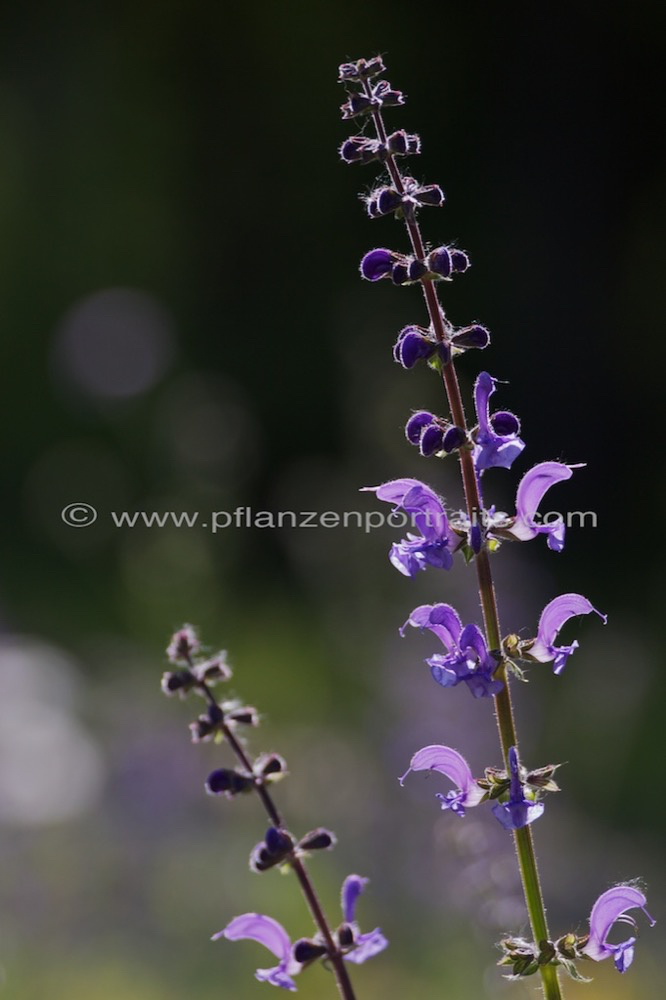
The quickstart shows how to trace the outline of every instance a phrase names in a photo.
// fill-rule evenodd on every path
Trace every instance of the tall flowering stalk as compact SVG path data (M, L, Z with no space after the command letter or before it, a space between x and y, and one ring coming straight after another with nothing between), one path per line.
M245 913L233 918L212 940L252 940L262 945L278 959L277 966L256 969L256 979L290 991L296 991L295 975L319 960L329 963L333 970L341 1000L357 1000L345 962L362 963L382 951L388 943L379 928L367 933L361 933L355 918L356 903L368 880L353 873L344 880L341 892L342 921L334 931L329 924L304 861L312 852L332 849L337 841L334 834L323 828L316 828L298 839L290 834L270 787L287 774L286 762L278 753L262 753L253 760L241 731L258 726L259 716L256 709L235 699L218 700L213 691L214 686L231 679L231 671L224 652L211 657L205 655L193 626L185 625L173 635L166 650L171 667L162 677L162 690L166 695L184 698L193 692L204 698L205 710L189 725L193 742L226 742L236 758L236 766L218 768L208 776L205 787L209 794L232 799L254 792L260 800L270 824L264 838L250 851L250 869L258 874L273 868L292 870L295 874L316 928L315 936L292 941L286 930L270 916L256 913Z
M578 644L555 646L559 631L571 617L593 613L606 620L582 594L565 594L553 599L543 611L533 640L502 635L490 558L503 541L526 541L544 534L549 548L560 552L564 546L565 522L540 523L537 510L548 488L571 477L578 466L544 461L527 472L518 486L515 516L507 516L484 504L483 489L485 472L496 467L508 469L524 448L518 418L509 411L490 412L490 401L498 383L488 372L480 372L474 387L475 425L468 424L456 370L456 360L469 350L487 348L491 336L479 323L456 329L439 303L438 287L470 267L468 253L454 246L426 246L417 217L421 208L442 206L445 199L440 185L421 183L401 169L398 160L420 153L420 137L400 130L389 133L384 121L384 110L404 105L404 95L383 78L385 70L381 57L342 64L338 80L348 91L341 117L363 123L365 131L342 142L339 153L347 164L379 164L385 177L364 199L369 218L392 215L405 223L410 246L408 253L379 246L366 254L361 263L361 276L369 281L387 280L398 286L419 284L427 308L428 325L409 325L402 330L394 347L394 359L407 370L424 361L439 374L445 388L449 413L443 417L427 411L415 411L406 423L406 438L424 457L457 455L465 498L465 510L450 517L435 490L416 479L397 479L368 489L411 516L415 531L391 547L390 562L408 578L427 568L451 569L457 552L475 566L484 627L463 623L454 608L444 603L419 606L403 625L431 631L444 648L427 660L434 681L443 687L466 686L475 699L493 698L505 769L486 768L484 777L476 780L462 754L442 744L425 747L415 753L408 771L437 771L454 783L455 791L439 795L442 807L463 816L466 809L492 800L495 818L513 835L533 940L509 938L502 942L504 954L500 964L510 967L514 977L540 973L546 1000L562 1000L558 969L563 968L575 978L581 978L576 960L612 957L622 973L632 961L634 937L620 945L608 945L608 932L618 919L631 920L626 910L645 907L645 896L634 886L617 886L602 895L591 910L589 935L567 934L552 942L546 918L531 828L544 811L544 795L557 790L553 766L529 770L521 762L510 688L510 675L524 677L520 663L550 663L559 675Z

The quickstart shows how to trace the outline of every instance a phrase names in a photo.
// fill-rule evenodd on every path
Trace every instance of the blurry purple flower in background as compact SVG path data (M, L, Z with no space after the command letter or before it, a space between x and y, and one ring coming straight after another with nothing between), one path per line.
M609 944L607 939L616 921L621 921L630 924L636 929L636 923L632 917L627 916L627 910L641 907L652 927L656 922L645 909L647 899L641 891L629 885L619 885L608 890L599 897L592 908L589 920L590 930L588 942L583 949L583 953L595 961L600 961L612 956L617 970L622 973L632 964L636 937L631 937L618 944Z
M407 538L393 544L389 554L389 559L393 566L406 576L414 577L420 570L424 570L428 565L445 569L451 569L453 559L450 544L449 522L442 502L433 490L418 480L406 478L387 482L377 487L362 488L376 493L378 499L395 504L395 509L402 508L407 515L411 515L413 523L422 535L408 533Z
M479 627L473 624L463 627L457 612L449 605L441 603L433 605L422 605L414 609L400 631L403 635L407 625L432 631L447 649L447 654L435 654L426 660L434 680L443 687L452 687L464 681L475 698L493 696L502 690L503 682L492 678L500 660L487 649L485 638Z
M555 646L554 642L561 628L572 617L593 612L601 618L605 625L608 617L600 612L582 595L571 593L556 598L545 607L540 617L537 638L525 654L527 659L543 662L553 662L553 672L559 675L565 667L568 657L577 649L579 644L575 639L569 646Z
M457 789L446 794L438 793L436 797L440 799L443 810L450 809L459 816L464 817L466 808L478 805L484 797L484 792L477 784L465 759L456 751L450 747L439 745L429 745L416 752L412 758L408 769L399 780L402 785L411 771L436 771L445 775L456 785Z
M485 372L480 372L474 387L474 397L479 428L474 436L476 446L473 454L474 464L478 474L491 467L510 468L513 462L524 449L525 444L518 436L520 429L520 421L509 411L499 411L490 416L489 411L489 398L494 393L497 380Z
M497 802L493 807L493 813L505 829L512 831L528 825L537 819L543 814L545 806L543 802L537 802L525 796L524 788L520 775L520 767L516 747L510 747L509 754L510 788L508 801L504 803Z

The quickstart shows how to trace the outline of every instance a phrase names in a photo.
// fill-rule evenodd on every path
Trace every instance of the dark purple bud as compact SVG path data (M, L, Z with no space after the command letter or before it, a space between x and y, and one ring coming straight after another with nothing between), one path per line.
M489 331L484 327L476 324L458 331L451 337L452 343L455 347L467 349L485 349L490 342L490 336Z
M337 930L336 934L340 947L343 948L351 947L354 943L355 937L353 928L348 924L344 923Z
M301 939L294 943L292 953L295 961L304 965L316 960L328 954L327 947L313 940L305 939Z
M259 716L257 710L251 706L244 706L239 708L234 709L227 714L227 721L242 725L254 726L255 728L259 723Z
M391 272L397 255L392 251L385 248L377 248L368 252L362 259L360 267L361 274L364 279L374 282L388 276Z
M198 681L208 684L213 684L220 680L226 681L232 677L232 671L226 660L226 652L222 651L214 657L206 661L195 664L192 668L192 672Z
M481 527L478 523L474 523L470 529L469 538L470 546L476 555L480 552L483 542Z
M437 185L428 185L417 190L414 194L415 199L423 206L428 206L439 207L444 203L445 197L441 188Z
M248 791L254 787L254 778L231 769L222 768L214 771L209 775L205 783L206 791L211 794L224 794L230 798L240 793Z
M402 206L402 199L396 190L390 187L385 187L375 192L371 198L375 203L377 207L377 211L379 215L385 215L394 212Z
M368 60L364 59L360 59L356 61L345 63L339 66L339 71L338 81L342 83L356 81L360 82L371 78L385 72L385 68L381 56L377 56Z
M172 696L177 694L183 698L195 683L195 678L189 670L178 670L164 673L161 680L161 691L168 696Z
M420 139L418 135L412 134L408 134L403 130L398 130L388 137L388 150L394 155L402 156L416 154L420 153Z
M341 107L342 117L344 121L371 112L376 102L362 93L354 93L349 95L348 99Z
M403 93L392 89L389 81L379 81L373 88L372 92L374 100L386 107L403 105L405 101Z
M173 634L166 651L168 659L173 663L189 662L193 656L197 654L200 648L200 642L193 626L187 624Z
M267 832L265 840L254 847L250 855L249 863L252 870L258 872L262 872L282 862L291 852L293 848L293 841L290 835L284 831L271 827Z
M219 725L224 719L224 713L218 704L209 704L207 712L208 720L215 726Z
M416 332L407 332L399 341L397 347L398 358L399 362L404 368L409 369L413 368L418 361L423 358L428 358L434 353L435 345Z
M454 273L463 273L470 267L470 261L468 255L464 251L457 249L450 250L452 269Z
M271 855L283 855L289 852L293 846L293 841L290 835L285 832L274 827L270 827L267 831L265 838L265 845Z
M500 436L515 435L519 433L520 429L520 422L516 416L508 411L499 411L490 416L490 422L495 432Z
M279 754L273 753L271 754L261 754L255 761L253 767L254 773L259 777L265 778L286 773L287 767L285 760Z
M428 269L426 265L423 261L412 258L408 265L408 275L410 281L418 281L428 273Z
M298 847L305 851L330 849L336 845L336 838L333 833L323 828L318 828L305 835L299 842Z
M442 450L444 433L441 427L435 424L432 424L423 430L420 440L420 452L422 456L429 457L437 452Z
M423 429L435 421L434 415L428 411L418 411L411 416L407 422L405 428L405 433L408 441L414 445L418 445Z
M207 716L200 716L196 721L192 722L189 726L191 737L193 743L205 742L211 738L216 728Z
M392 282L397 285L403 285L409 281L409 277L408 268L406 264L402 262L398 262L393 265L391 273Z
M448 248L444 246L432 251L427 258L428 266L430 271L444 278L448 278L452 270L451 256Z
M362 152L365 147L366 141L363 137L355 136L357 137L351 137L343 142L339 149L339 155L343 161L349 164L360 161Z
M448 428L443 439L443 450L448 453L452 452L463 445L466 440L466 435L463 429L455 425Z

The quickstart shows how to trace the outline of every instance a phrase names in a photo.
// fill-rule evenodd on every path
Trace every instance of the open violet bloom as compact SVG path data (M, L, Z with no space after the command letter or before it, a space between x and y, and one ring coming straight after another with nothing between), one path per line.
M539 621L537 638L532 645L526 644L526 649L521 658L541 662L553 662L553 673L558 675L564 670L568 657L580 646L575 639L570 645L555 646L554 642L561 628L570 618L593 612L601 618L603 623L607 624L607 616L600 612L582 595L572 593L562 595L554 599L544 608Z
M341 893L341 902L344 925L338 930L338 940L343 940L350 935L352 939L351 950L344 954L345 959L356 964L361 964L382 951L388 946L388 942L378 927L370 932L360 933L355 920L355 913L356 905L359 895L364 891L369 879L353 874L348 876L343 883Z
M479 627L472 624L464 627L456 611L449 605L440 603L433 605L422 605L414 609L400 631L403 636L407 625L432 631L440 640L447 650L446 654L435 654L424 661L430 666L433 679L443 687L454 687L463 681L475 698L495 696L503 687L503 682L492 678L500 661L487 647L485 639Z
M489 398L495 391L497 380L485 372L481 372L476 381L474 389L474 397L478 423L478 428L474 436L475 444L473 455L474 464L478 475L490 467L499 467L509 469L514 461L524 449L525 443L519 438L520 424L518 418L508 411L500 411L489 415Z
M456 751L450 747L439 745L429 745L416 752L412 758L408 769L399 780L402 786L411 771L436 771L447 776L457 787L446 794L438 793L436 797L441 801L441 808L445 810L449 809L460 817L464 817L466 809L478 805L484 797L484 792L477 784L465 759Z
M595 961L600 961L612 956L617 970L622 973L626 971L633 961L634 953L635 935L618 944L610 944L607 939L615 923L619 920L631 924L635 930L637 926L633 918L627 915L628 909L641 908L652 927L656 922L646 910L647 899L642 892L633 886L619 885L604 892L596 901L592 909L589 920L590 931L588 941L582 950L585 955Z
M526 797L524 788L520 775L520 767L516 747L509 747L509 761L510 783L509 798L506 803L497 802L493 807L493 813L505 829L512 831L526 826L533 822L543 814L545 806L543 802L538 802Z
M406 478L387 482L377 487L362 488L376 493L378 499L394 504L396 510L401 507L421 534L408 533L405 539L393 544L389 553L390 563L404 575L412 577L428 566L450 570L454 561L450 546L451 538L448 519L441 499L427 486L418 480Z
M490 521L488 533L496 538L523 541L531 540L540 534L546 534L548 547L559 553L564 547L565 525L561 516L547 523L535 523L538 507L549 488L558 482L570 479L574 470L582 465L568 465L557 462L544 462L535 466L524 475L518 487L516 502L516 514L514 518L507 518L503 514L494 522Z
M255 975L257 979L294 992L296 987L293 977L302 971L306 960L298 961L294 956L299 953L309 956L308 961L313 957L325 957L327 953L323 940L316 938L311 941L304 939L296 942L293 946L285 929L273 918L255 913L247 913L234 918L225 928L213 935L212 940L223 938L233 941L242 940L253 940L263 945L279 959L278 965L267 969L257 969ZM388 946L388 942L379 928L365 934L361 933L355 920L356 902L369 880L357 875L350 875L343 881L341 896L343 922L336 935L345 960L360 964L380 953Z
M292 946L289 936L281 924L270 917L255 913L246 913L235 918L221 931L212 936L212 940L223 938L233 941L249 939L260 943L279 959L279 965L267 969L259 968L254 972L257 979L285 989L296 991L296 986L292 977L301 971L302 965L292 957Z

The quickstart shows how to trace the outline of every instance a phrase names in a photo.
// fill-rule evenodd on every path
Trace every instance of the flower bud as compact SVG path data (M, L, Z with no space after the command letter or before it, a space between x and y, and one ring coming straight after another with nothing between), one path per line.
M374 282L390 275L397 256L394 252L385 248L377 248L366 253L361 262L360 269L362 277L367 280Z
M196 679L189 670L185 669L184 670L170 671L164 673L161 680L161 689L164 694L168 696L178 695L183 699L196 683Z
M444 436L442 448L445 452L450 453L463 445L466 440L466 435L463 429L454 425L448 428Z
M328 953L326 946L316 941L308 939L301 939L294 943L292 952L294 959L301 964L305 965L322 957Z
M452 270L455 273L463 273L470 267L470 261L468 255L464 251L457 249L453 249L450 251Z
M274 753L270 754L261 754L255 761L253 767L253 771L256 776L263 779L276 780L284 775L287 769L286 761L278 754Z
M200 642L193 626L187 624L173 634L166 651L168 659L173 663L189 663L191 659L200 650Z
M443 278L448 278L452 270L452 265L450 253L448 247L442 246L430 252L427 259L428 267L431 272Z
M298 848L303 851L322 850L332 849L335 845L337 841L335 835L331 832L321 827L310 832L302 837L298 844Z
M232 769L222 768L211 772L205 783L206 791L210 794L222 794L232 799L235 795L249 791L256 785L254 777Z
M468 349L485 349L490 342L490 335L488 330L480 325L476 324L460 330L453 334L451 340L453 346L457 348Z
M520 430L520 421L515 415L508 411L499 411L491 415L490 422L494 430L497 434L502 436L519 434Z
M442 450L443 444L444 433L442 429L439 425L433 423L425 428L421 435L419 445L421 456L428 457Z
M431 424L435 421L434 415L428 411L418 411L411 416L407 422L405 428L405 433L408 441L414 445L419 445L421 434L425 427Z

